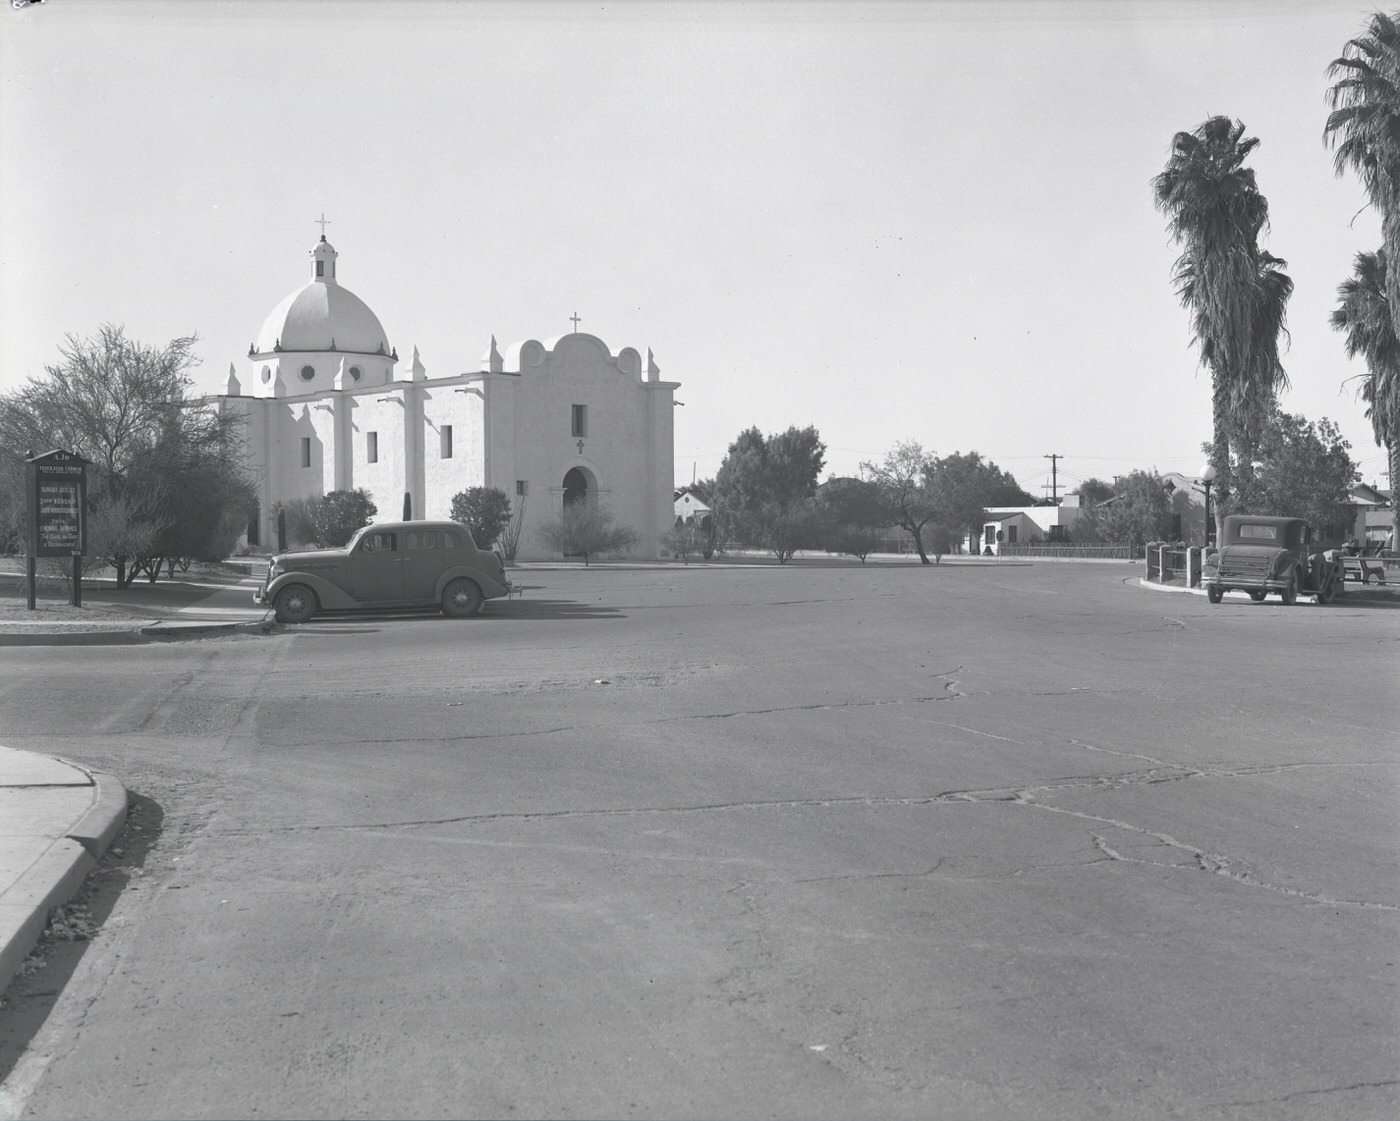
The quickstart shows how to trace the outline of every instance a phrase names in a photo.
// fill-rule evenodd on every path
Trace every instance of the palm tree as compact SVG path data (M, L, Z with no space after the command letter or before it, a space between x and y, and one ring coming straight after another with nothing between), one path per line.
M1288 378L1282 364L1279 346L1280 337L1289 338L1286 326L1286 306L1294 288L1294 282L1283 270L1288 262L1261 250L1257 262L1248 364L1244 377L1232 381L1232 407L1233 435L1239 451L1236 467L1243 473L1253 474L1253 455L1259 444L1264 424L1273 411L1279 394L1288 387Z
M1213 433L1211 459L1217 474L1217 520L1228 512L1233 462L1249 473L1261 423L1287 380L1279 356L1279 335L1284 332L1285 308L1294 284L1282 270L1287 263L1259 249L1258 238L1268 221L1268 202L1258 189L1253 170L1243 165L1259 140L1245 137L1243 123L1216 115L1191 132L1176 133L1167 167L1153 181L1155 203L1167 216L1169 233L1183 248L1173 271L1173 282L1183 306L1191 313L1193 340L1212 376Z
M1384 247L1391 260L1400 260L1400 22L1400 18L1378 12L1373 15L1363 36L1346 42L1342 56L1331 62L1327 74L1336 79L1328 94L1331 107L1323 137L1334 146L1334 163L1338 176L1350 168L1362 181L1370 202L1381 216ZM1388 275L1386 294L1396 333L1400 335L1400 268Z
M1395 501L1396 485L1400 480L1400 342L1387 293L1390 281L1386 250L1360 254L1355 258L1353 275L1338 287L1339 305L1329 318L1334 329L1345 332L1348 357L1364 356L1368 372L1363 377L1361 389L1377 445L1387 448L1392 504L1392 542L1400 542L1400 512Z

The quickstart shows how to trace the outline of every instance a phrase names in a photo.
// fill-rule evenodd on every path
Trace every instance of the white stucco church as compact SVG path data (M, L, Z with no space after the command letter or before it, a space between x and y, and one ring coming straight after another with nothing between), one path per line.
M666 555L660 539L673 523L673 394L679 383L664 381L649 350L645 362L631 346L614 353L598 337L577 331L547 340L526 339L500 350L493 336L477 371L430 378L417 354L403 362L375 312L337 280L337 252L323 235L312 251L312 279L276 304L249 350L246 379L232 365L217 407L245 417L248 467L258 486L260 508L248 532L249 545L270 547L276 543L276 511L283 502L359 487L369 491L382 519L398 519L407 494L413 518L447 518L453 496L473 485L500 488L523 515L517 560L555 558L538 539L538 526L560 514L565 502L582 501L604 505L639 537L632 555L651 559Z

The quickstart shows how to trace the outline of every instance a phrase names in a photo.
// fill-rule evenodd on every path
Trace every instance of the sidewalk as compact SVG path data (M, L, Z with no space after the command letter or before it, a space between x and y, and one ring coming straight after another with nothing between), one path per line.
M0 881L0 990L7 986L44 931L51 911L73 897L125 822L127 795L123 785L110 775L89 771L61 759L0 746Z
M112 579L85 579L82 591L83 607L71 607L66 589L46 585L36 598L36 610L29 611L23 575L16 571L0 571L0 647L19 645L113 645L197 637L242 631L264 634L275 625L269 610L253 603L252 592L261 581L261 572L251 575L228 565L201 568L173 581L165 578L152 584L142 579L124 589L117 589Z
M0 746L0 990L7 986L45 930L51 911L72 899L125 822L128 792L116 778L55 757ZM188 573L189 579L136 584L118 591L110 580L84 581L82 609L70 606L63 591L45 586L30 612L22 575L0 571L0 646L69 645L108 645L201 638L226 633L266 633L275 626L268 611L252 602L252 591L260 579L226 566Z

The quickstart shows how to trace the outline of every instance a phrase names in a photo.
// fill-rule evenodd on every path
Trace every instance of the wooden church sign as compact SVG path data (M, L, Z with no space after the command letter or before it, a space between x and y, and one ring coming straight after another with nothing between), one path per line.
M57 450L27 460L29 480L28 492L29 504L29 555L37 557L66 557L86 555L87 549L86 500L86 460L70 452Z
M82 558L87 552L86 475L87 460L69 451L56 450L26 459L28 532L26 567L27 604L29 611L36 608L37 558L70 557L72 565L70 601L73 606L82 606Z

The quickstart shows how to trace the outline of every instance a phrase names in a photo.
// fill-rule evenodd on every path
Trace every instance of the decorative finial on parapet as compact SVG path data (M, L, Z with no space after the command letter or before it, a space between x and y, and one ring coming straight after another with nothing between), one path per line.
M413 351L413 360L411 369L412 375L412 379L416 381L423 380L426 370L420 359L419 350L415 344Z
M483 356L482 369L495 374L502 373L504 368L503 358L499 351L496 337L492 334L488 353Z
M648 349L647 371L649 380L655 381L659 379L660 369L654 358L651 348Z

